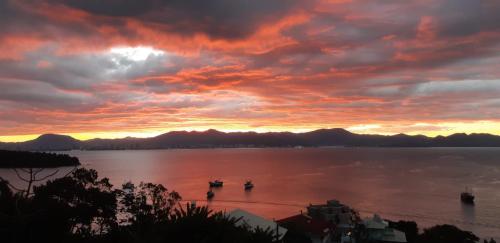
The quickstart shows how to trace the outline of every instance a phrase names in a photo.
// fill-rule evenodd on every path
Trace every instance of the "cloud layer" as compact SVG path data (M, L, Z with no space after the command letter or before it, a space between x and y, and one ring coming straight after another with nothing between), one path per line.
M358 132L447 134L452 131L500 133L494 126L500 123L500 2L493 0L474 1L464 0L357 0L269 0L163 1L159 0L135 1L124 0L98 1L55 0L25 1L2 0L0 5L0 134L4 140L13 136L50 132L59 133L112 136L119 134L156 134L167 130L215 128L225 130L304 130L325 127L349 127Z

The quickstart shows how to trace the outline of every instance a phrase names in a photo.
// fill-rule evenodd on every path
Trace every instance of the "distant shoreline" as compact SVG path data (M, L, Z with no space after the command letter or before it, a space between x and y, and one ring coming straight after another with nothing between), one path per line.
M153 149L228 148L295 148L318 147L378 147L387 148L416 147L420 148L429 147L500 147L500 136L488 134L468 134L462 133L446 136L429 137L421 135L409 135L401 134L388 136L384 135L376 135L356 134L340 128L324 129L301 133L281 132L258 133L252 132L237 132L227 133L214 130L209 130L202 132L188 132L184 131L170 132L154 137L144 138L101 139L79 140L66 135L46 134L30 141L13 143L0 143L0 149L28 151L52 151L81 150L134 150Z
M309 147L298 148L290 147L214 147L210 148L206 147L186 148L155 148L133 149L82 149L60 150L55 150L39 151L42 152L53 152L57 153L61 152L78 151L146 151L169 150L200 150L223 149L298 149L296 150L303 149L346 149L350 148L355 149L357 148L362 149L370 149L368 148L377 149L447 149L445 148L455 149L459 148L466 149L500 149L500 147L495 146L487 147L457 147L459 146L451 147L441 147L437 146L431 147L410 147L394 146L390 147L372 146L318 146L314 147L313 146Z

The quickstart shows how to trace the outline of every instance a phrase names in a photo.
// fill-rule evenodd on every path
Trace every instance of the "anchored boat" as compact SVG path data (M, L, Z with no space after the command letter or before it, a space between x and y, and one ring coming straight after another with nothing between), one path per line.
M214 195L214 191L213 193L211 190L207 192L207 199L209 199L213 198L215 194Z
M253 181L248 180L244 185L245 190L251 190L254 186L255 185L251 182Z
M209 181L209 186L212 187L222 187L223 185L223 181L219 180L214 180L216 181Z
M466 189L465 191L461 193L460 197L462 202L466 204L474 204L474 201L475 197L472 192L473 191L469 191L466 187Z

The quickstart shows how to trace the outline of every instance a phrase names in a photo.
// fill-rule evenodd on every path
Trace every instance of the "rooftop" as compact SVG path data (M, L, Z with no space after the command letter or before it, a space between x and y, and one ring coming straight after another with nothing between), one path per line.
M277 223L271 220L266 219L241 209L236 209L228 213L229 217L238 219L241 218L236 224L238 226L245 225L249 227L254 230L257 228L260 228L265 230L268 229L273 231L273 235L276 236L276 229L278 229L278 239L281 240L287 232L287 229L278 225Z
M281 224L292 223L301 230L308 233L315 235L322 236L326 235L334 226L333 224L321 219L314 219L307 215L301 213L301 214L296 215L276 221Z

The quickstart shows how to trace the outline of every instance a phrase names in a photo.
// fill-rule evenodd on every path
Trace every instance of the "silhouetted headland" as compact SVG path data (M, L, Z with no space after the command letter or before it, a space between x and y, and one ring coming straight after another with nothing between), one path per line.
M500 136L488 134L471 134L459 133L447 136L428 137L421 135L412 135L400 134L387 136L383 135L356 134L340 128L322 129L304 133L276 132L261 133L251 132L236 132L226 133L211 129L203 132L195 131L173 131L155 137L145 138L95 139L81 141L65 135L46 134L30 141L14 143L0 143L0 149L42 151L52 150L56 151L77 149L88 150L146 149L193 148L226 148L249 147L304 147L335 146L390 147L500 147Z
M73 166L80 165L79 159L65 154L60 154L40 152L14 151L0 150L0 168L49 168L67 166Z

